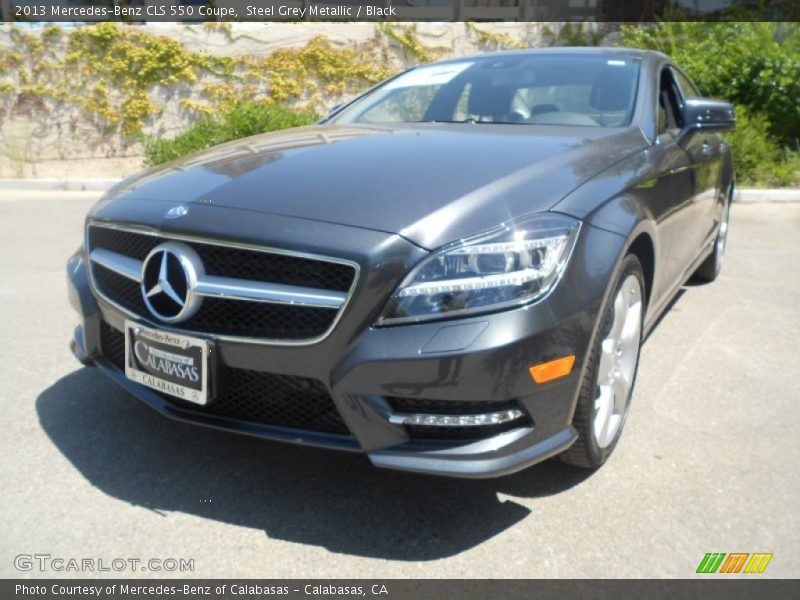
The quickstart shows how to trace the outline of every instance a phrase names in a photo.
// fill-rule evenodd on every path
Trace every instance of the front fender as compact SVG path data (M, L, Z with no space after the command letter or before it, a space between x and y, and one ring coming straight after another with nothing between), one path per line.
M589 226L614 233L625 239L619 248L613 272L616 273L623 259L635 244L637 253L641 253L643 245L648 251L641 257L646 274L651 301L657 299L661 294L662 283L659 276L659 259L667 253L669 241L659 226L659 217L651 207L661 207L654 195L659 170L653 165L659 164L663 166L664 156L662 150L656 145L631 156L600 173L573 192L556 205L555 210L580 218ZM654 306L655 302L648 302L648 313ZM612 291L607 288L606 299Z

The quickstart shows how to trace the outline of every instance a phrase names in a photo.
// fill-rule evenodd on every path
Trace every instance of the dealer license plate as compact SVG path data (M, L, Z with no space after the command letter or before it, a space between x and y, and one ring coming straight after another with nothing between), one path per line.
M125 321L125 346L126 376L133 381L183 400L205 406L208 400L208 368L209 342L202 339L163 331L146 327L130 321Z

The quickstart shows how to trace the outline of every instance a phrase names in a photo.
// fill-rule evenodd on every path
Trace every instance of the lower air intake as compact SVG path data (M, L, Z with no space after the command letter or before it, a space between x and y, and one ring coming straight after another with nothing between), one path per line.
M233 368L222 365L217 371L219 379L217 387L218 393L207 406L194 405L167 395L161 397L180 409L244 421L297 429L345 435L350 434L324 384L314 379ZM124 334L105 323L101 324L101 353L117 370L124 371Z

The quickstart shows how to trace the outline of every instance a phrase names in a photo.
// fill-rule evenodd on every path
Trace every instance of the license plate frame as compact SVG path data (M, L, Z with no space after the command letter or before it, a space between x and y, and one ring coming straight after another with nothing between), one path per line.
M199 405L207 405L209 400L209 357L211 350L211 344L209 340L145 326L133 321L125 320L124 325L125 347L125 376L135 382L178 399ZM193 377L196 372L197 380Z

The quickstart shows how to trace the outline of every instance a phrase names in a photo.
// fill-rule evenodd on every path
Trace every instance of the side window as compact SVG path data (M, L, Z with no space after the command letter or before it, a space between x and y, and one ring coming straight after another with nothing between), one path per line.
M658 109L657 122L657 131L659 135L667 131L667 116L666 107L663 99L663 95L659 93Z
M682 122L681 114L682 110L682 99L674 78L670 69L666 68L661 71L659 88L658 133L660 134L672 130L680 129Z
M673 69L673 73L683 94L684 97L697 96L701 95L698 89L692 81L684 74L676 69Z

